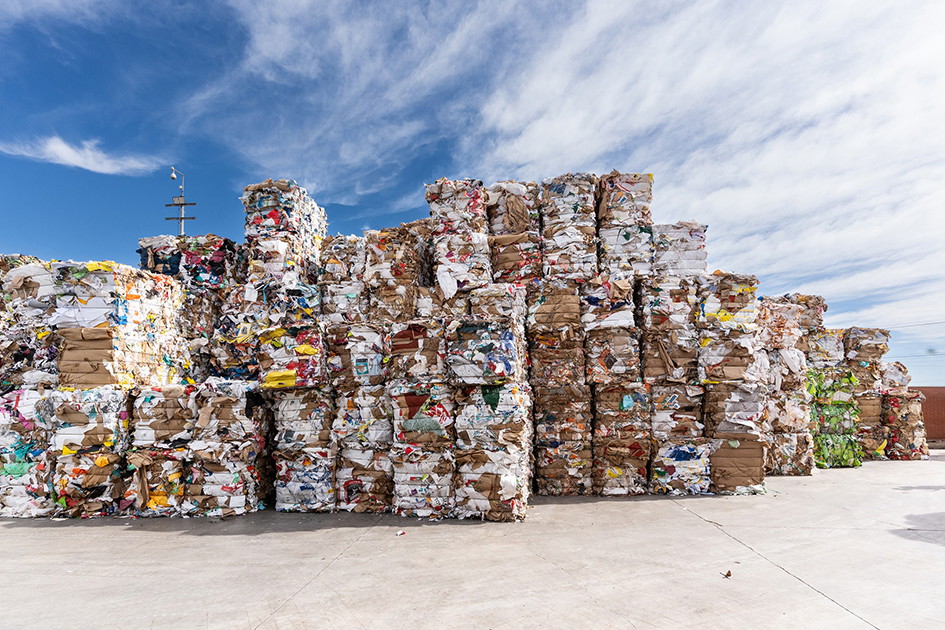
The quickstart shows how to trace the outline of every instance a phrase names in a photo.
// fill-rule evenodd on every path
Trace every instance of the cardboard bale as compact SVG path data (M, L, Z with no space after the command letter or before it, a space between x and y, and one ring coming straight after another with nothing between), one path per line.
M694 331L682 329L670 331L661 331L656 333L644 332L642 350L643 377L648 381L667 381L696 384L700 382L698 366L699 347L699 335Z
M337 409L331 427L333 440L343 448L366 449L380 449L389 447L393 440L393 409L385 385L369 385L346 390L336 391L334 395Z
M848 360L841 364L841 366L851 371L856 379L857 382L854 391L857 395L867 393L877 393L882 391L882 383L883 375L881 363L862 360Z
M704 436L704 428L702 408L704 392L704 387L672 382L668 383L653 383L650 392L653 408L651 424L654 438L661 441L683 438L696 438Z
M843 336L845 331L841 329L812 329L800 339L797 347L806 353L808 365L813 368L826 368L839 366L843 362L844 356Z
M769 368L769 382L773 391L796 392L801 392L806 389L808 368L807 361L804 353L796 348L785 348L767 351L767 360Z
M425 286L429 263L427 249L430 236L431 224L427 219L406 224L402 224L398 227L381 230L369 230L364 233L366 256L365 261L364 284L370 287L393 285Z
M303 387L317 387L326 383L328 378L323 337L321 327L317 326L273 328L263 331L259 334L258 356L261 386L268 389Z
M339 235L327 236L321 245L317 277L317 283L329 283L340 284L359 281L363 278L365 263L365 241L363 237Z
M485 203L489 224L489 230L492 235L499 236L514 235L526 232L538 232L540 225L540 190L535 182L504 181L491 185L486 192Z
M242 273L235 243L229 239L212 234L192 236L177 236L163 235L139 239L137 252L140 256L140 267L145 270L166 275L177 276L189 288L208 288L219 289L240 281Z
M274 452L272 456L275 464L275 509L284 512L329 512L334 510L336 505L335 478L337 460L335 445L329 445L294 453Z
M767 444L765 470L766 476L811 476L814 465L814 444L812 435L808 432L801 433L773 433L767 437Z
M589 173L570 174L544 179L541 184L541 199L540 212L545 227L552 225L570 225L597 227L596 204L598 177Z
M446 354L445 333L443 324L439 320L425 319L406 322L396 322L391 325L388 343L390 351L390 360L388 364L388 374L391 379L409 379L418 381L431 380L441 380L447 377L445 358Z
M184 494L180 506L182 515L191 516L226 517L255 512L261 508L265 493L259 467L260 453L251 442L240 448L217 446L213 449L201 447L194 451L193 458L186 470ZM274 454L274 458L278 465L278 457Z
M562 442L590 442L592 435L593 414L591 408L591 393L587 385L571 384L553 388L537 387L533 389L533 409L535 428L535 442L537 446L553 446Z
M489 284L492 280L491 253L489 247L489 239L487 234L478 232L462 232L436 236L433 240L434 271L437 285L445 297L451 297L460 291L466 291Z
M470 298L468 293L458 293L448 299L438 287L417 287L416 310L415 316L419 319L432 319L436 318L451 319L460 319L468 317L470 313Z
M608 226L651 224L650 205L652 201L653 174L621 173L615 170L599 179L597 214L599 224Z
M259 371L257 351L258 347L257 331L250 324L244 324L228 334L218 330L209 342L210 372L215 377L229 379L245 380L256 379Z
M711 491L720 494L751 494L764 493L766 451L765 442L748 439L724 439L719 441L710 458L710 467Z
M0 396L0 517L33 517L46 516L54 510L49 490L50 459L47 453L51 423L35 410L37 405L45 395L33 390L12 390Z
M119 509L124 513L142 517L176 516L180 514L186 478L186 461L189 457L189 452L186 448L172 449L135 448L125 453L126 466L124 473L123 493L119 503Z
M397 285L374 288L370 293L368 319L370 321L382 321L401 322L413 319L416 311L417 287Z
M700 327L718 330L743 331L754 331L757 327L759 301L756 295L758 283L757 277L750 275L728 273L717 270L710 275L701 278L699 314L697 322Z
M537 494L544 496L566 496L592 494L593 488L592 446L590 441L563 441L536 446L535 451L535 473Z
M904 393L887 395L883 397L883 420L889 431L889 439L885 451L887 458L895 460L915 460L928 459L929 455L922 405L926 397L919 390L909 390Z
M455 442L454 418L456 403L452 386L440 381L430 381L421 383L405 381L392 381L387 384L387 394L390 400L393 414L393 435L395 443L418 445L426 449L450 448Z
M324 209L318 206L308 195L307 191L293 180L283 179L274 180L269 179L260 183L246 186L241 197L245 212L245 232L247 237L272 235L295 234L311 240L316 250L326 235L327 219Z
M322 307L323 321L335 323L362 322L366 320L369 306L368 295L365 286L362 282L352 281L337 283L328 283L320 285L322 297Z
M194 387L176 385L157 388L144 388L134 393L130 419L131 446L140 449L159 449L171 450L186 447L193 436L193 430L197 417L196 403L194 399Z
M698 353L699 377L704 384L727 382L760 382L767 383L770 378L770 367L767 354L758 345L754 335L733 330L721 332L710 330L702 330L700 334L700 347Z
M886 394L901 394L907 391L908 386L911 381L911 377L906 366L900 362L884 362L880 364L880 370L881 378L879 384L879 392Z
M642 279L640 297L641 315L641 327L651 332L689 329L695 325L698 304L697 285L693 280L683 277L657 276Z
M90 389L51 392L37 403L36 411L44 424L51 427L49 435L49 451L54 456L79 454L120 453L128 446L128 393L115 388L101 387Z
M648 489L648 464L652 450L652 434L648 431L640 431L622 438L595 439L593 446L593 484L594 494L606 496L644 495Z
M650 467L650 492L657 494L667 494L676 496L691 494L696 495L709 493L711 484L710 465L710 458L718 444L716 440L701 438L681 438L658 442L655 446Z
M761 298L756 322L758 326L758 342L767 349L794 349L804 332L799 324L804 308L799 305L788 303L780 302L766 296Z
M768 392L763 384L753 383L719 383L706 385L703 409L706 435L710 437L719 438L734 436L741 440L760 440L765 433L766 396Z
M598 230L598 244L599 268L602 273L619 274L640 277L646 277L652 273L654 256L653 227L649 224L605 227L601 225Z
M447 354L446 359L451 379L458 384L472 385L483 384L495 384L524 381L527 373L527 350L521 329L508 320L470 320L452 321L447 328Z
M634 436L641 431L651 431L652 404L648 389L641 383L625 383L619 386L593 386L593 397L595 414L594 431L594 439L607 438L625 439L629 436Z
M0 453L0 517L32 518L46 516L53 513L55 506L50 488L50 458L44 455L33 461L8 461L8 455Z
M425 198L430 208L430 216L435 234L442 234L472 232L484 233L488 232L487 203L487 192L481 180L472 179L452 180L441 178L434 183L425 185Z
M386 448L382 450L344 447L339 451L335 474L337 509L359 513L381 513L390 511L392 507L393 477L393 467Z
M327 364L331 382L334 387L345 387L361 385L374 385L383 383L387 376L387 364L389 356L387 325L368 323L354 323L352 324L329 324L325 330L325 339L327 351Z
M780 296L770 296L765 299L787 304L792 304L802 307L796 324L803 330L810 330L823 328L823 315L827 310L827 305L824 298L821 296L793 293Z
M221 292L220 318L217 324L218 331L225 334L232 333L243 327L256 331L261 331L271 327L312 326L318 322L321 306L321 294L318 286L297 283L292 289L276 283L269 284L248 284L235 286Z
M520 233L489 236L489 244L493 277L496 282L527 282L541 278L543 273L542 262L541 235L539 231L530 231Z
M454 427L458 459L462 450L505 450L528 454L532 440L532 403L531 390L527 383L509 383L500 385L487 385L461 388L455 392L456 403Z
M472 319L493 320L503 320L511 322L520 327L524 324L527 310L526 289L524 285L515 283L496 283L483 286L470 292L470 315Z
M59 368L58 364L60 353L61 339L47 328L15 323L8 326L0 326L0 391L24 388L53 388L59 383Z
M664 276L698 276L704 274L706 270L705 232L708 226L694 222L679 222L671 224L663 224L653 225L653 242L654 252L652 269L654 274Z
M807 397L801 392L790 392L782 391L770 394L766 401L766 427L775 434L799 433L809 433L811 424L811 409Z
M869 363L877 363L881 361L883 356L889 349L888 344L890 335L888 330L875 328L868 328L852 327L845 330L843 340L846 360Z
M529 466L529 455L527 449L513 449L496 450L478 448L456 450L455 494L453 516L460 519L471 518L500 522L522 521L526 515L530 481Z
M602 386L623 384L642 380L640 361L640 341L636 330L631 328L597 328L589 331L585 342L586 360L586 382Z
M300 453L311 452L317 454L334 441L335 424L341 412L338 406L343 405L347 406L348 400L343 397L336 401L336 393L328 388L315 388L266 392L272 412L275 431L272 438L272 447L287 457Z
M21 265L15 264L0 275L3 300L15 323L29 327L46 327L48 318L56 304L56 293L54 276L49 263L36 259ZM12 263L10 257L3 258L5 268Z
M562 223L545 223L542 235L542 268L544 277L567 280L575 282L585 282L598 274L597 248L597 236L595 227L566 222Z
M633 294L633 280L621 277L603 274L591 279L580 288L581 306L581 320L585 329L590 331L601 328L632 328L635 324Z
M51 475L51 486L56 507L55 514L60 516L84 518L114 514L118 511L123 488L121 476L122 455L116 452L84 450L76 453L59 455L51 457L54 466Z
M530 380L534 387L551 388L566 387L570 385L578 385L583 386L586 382L586 355L583 345L580 341L570 341L561 343L558 347L550 347L542 345L533 345L530 354L531 365Z
M456 470L456 463L452 447L432 450L422 445L401 442L393 444L389 455L393 470L393 482L392 505L394 513L407 516L435 519L448 517L451 513L455 502L454 483L453 477Z

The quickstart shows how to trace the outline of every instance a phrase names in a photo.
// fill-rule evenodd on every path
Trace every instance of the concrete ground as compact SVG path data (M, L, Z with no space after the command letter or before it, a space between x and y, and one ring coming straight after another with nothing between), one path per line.
M263 513L220 522L200 519L57 521L0 521L0 627L139 628L458 628L831 628L945 628L945 451L935 451L930 462L871 462L858 469L816 471L812 478L769 478L767 496L615 499L535 497L526 522L517 525L464 522L423 523L390 515L380 516Z

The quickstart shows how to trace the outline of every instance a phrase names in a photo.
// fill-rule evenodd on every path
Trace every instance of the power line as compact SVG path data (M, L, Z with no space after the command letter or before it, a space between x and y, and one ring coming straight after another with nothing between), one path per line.
M940 321L936 321L920 323L910 324L894 327L891 329L896 330L902 328L916 327L934 325L945 324L945 319Z

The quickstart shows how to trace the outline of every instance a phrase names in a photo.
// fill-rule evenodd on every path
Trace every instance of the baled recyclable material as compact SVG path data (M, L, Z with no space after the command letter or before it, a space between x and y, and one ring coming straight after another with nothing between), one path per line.
M364 274L365 260L365 238L357 236L347 236L339 234L334 236L327 236L321 245L317 279L317 283L343 283L361 280Z
M472 319L493 320L506 320L520 329L524 322L527 308L526 289L525 285L514 283L496 283L483 286L470 292L470 315Z
M845 435L821 433L813 436L814 444L814 460L817 468L856 467L862 466L862 449L855 435Z
M451 514L455 500L453 476L456 470L456 462L452 447L433 450L414 444L401 442L393 444L389 455L393 471L392 507L394 512L403 516L411 516L434 519L447 517Z
M536 447L535 454L536 487L538 495L549 496L565 496L590 494L593 490L592 450L590 440L586 441L565 441L543 444Z
M698 359L700 353L699 336L697 331L681 329L654 333L645 332L643 338L642 355L643 373L645 380L667 380L680 383L700 383Z
M451 322L447 328L447 361L452 379L459 384L474 385L478 384L491 385L509 382L521 382L525 380L527 361L527 353L523 336L519 327L507 320L492 321L488 320L465 320Z
M36 517L49 515L54 510L49 490L50 458L47 454L50 427L47 421L36 412L36 406L44 396L38 392L31 390L12 390L0 396L0 517Z
M651 224L640 224L638 225L620 225L609 227L600 226L598 230L599 265L601 273L623 274L646 278L652 272L654 259L653 228Z
M430 237L431 224L429 220L422 220L382 230L369 230L364 233L366 256L365 260L364 283L370 287L393 285L425 286L428 264L428 241Z
M641 306L642 318L641 325L648 331L653 332L657 331L686 330L694 327L699 304L696 282L688 277L654 276L641 280Z
M534 182L503 181L490 186L486 193L486 208L489 224L489 230L492 235L498 236L515 235L527 232L538 232L540 222L540 191L538 185Z
M656 494L680 495L709 493L711 484L710 467L710 457L719 443L715 440L710 440L703 438L679 438L660 442L655 447L651 461L650 478L650 491Z
M642 380L640 361L639 338L635 328L597 328L589 331L585 342L586 362L586 382L601 386L615 385Z
M359 324L331 324L325 328L325 338L327 353L327 365L331 384L336 388L361 385L374 385L383 383L386 377L389 357L387 326L378 324L361 323Z
M381 513L389 511L392 505L393 479L393 468L387 449L378 450L343 447L339 452L336 467L336 493L338 509L359 513Z
M767 299L782 303L798 305L802 309L799 314L797 321L798 326L803 330L823 329L823 315L827 310L827 305L824 298L821 296L793 293L775 297L770 295Z
M597 239L595 227L571 223L548 223L546 220L543 235L542 271L545 278L555 278L577 282L586 281L598 274L597 253Z
M649 393L643 383L625 383L619 386L593 386L593 396L595 413L594 438L637 439L639 431L649 431L651 426L652 405Z
M119 502L119 507L122 512L144 517L179 515L184 494L186 460L189 456L187 449L159 449L135 448L126 453L122 496Z
M652 268L654 273L661 276L699 276L705 274L707 253L705 247L706 231L708 226L694 222L678 222L673 224L663 224L653 225L653 248L654 252Z
M391 326L388 344L390 351L390 360L388 364L388 371L390 379L408 379L418 381L431 380L444 380L447 376L445 359L446 355L445 334L443 324L438 320L426 319L409 322L395 322Z
M841 329L812 329L799 341L798 348L805 352L809 366L813 368L826 368L838 366L844 359L844 348L843 339L845 330Z
M458 293L448 299L438 287L417 287L416 308L416 318L421 319L443 318L450 319L462 319L468 317L470 312L470 298L468 293Z
M593 445L593 482L594 493L604 496L621 496L645 494L648 489L648 463L652 449L652 434L648 431L640 431L620 438L595 439Z
M364 283L353 281L351 282L329 283L320 285L322 300L323 321L335 323L357 322L366 321L369 305L368 298Z
M40 388L55 387L58 383L59 360L61 340L47 328L38 328L28 325L14 324L10 326L0 325L0 391L18 388Z
M698 353L699 376L703 383L734 382L738 381L767 382L770 377L770 366L767 354L758 345L754 335L733 330L726 333L702 329L700 337L700 347Z
M566 282L562 283L546 280L529 287L527 299L527 313L526 326L530 335L534 333L556 333L563 339L573 338L579 335L583 340L583 328L581 324L581 302L576 285Z
M858 422L856 426L856 434L861 445L864 460L887 459L885 452L889 441L889 427L883 423L883 395L871 392L857 394L855 398L856 405L859 409Z
M272 328L260 333L258 351L261 387L268 388L317 387L327 382L327 373L322 333L319 326L307 327Z
M263 182L245 187L241 200L245 210L245 231L247 237L296 234L310 241L318 248L327 231L327 219L324 211L308 196L307 191L293 180L283 179L274 180L269 179Z
M492 283L491 258L488 235L480 232L461 232L441 235L433 238L433 250L434 270L437 286L448 299L460 291L466 291Z
M665 383L651 385L651 396L653 408L652 421L652 429L654 438L661 441L682 438L696 438L704 436L704 427L702 409L704 387L679 383Z
M700 292L700 301L698 322L700 326L721 330L752 331L757 328L758 300L756 295L758 280L755 276L728 273L716 270L712 275L703 277Z
M435 234L461 233L475 232L488 233L487 205L487 192L481 180L472 179L452 180L442 178L431 184L425 184L425 198L430 207L430 216Z
M49 263L37 259L22 265L13 266L1 276L3 300L16 322L25 326L44 327L48 325L48 318L56 302L56 290L54 286L54 277ZM9 264L9 256L4 261Z
M566 174L543 180L541 186L541 217L546 227L552 224L568 224L593 227L597 226L596 211L596 190L598 183L598 176L588 173L577 173L575 174Z
M766 401L766 424L773 433L804 433L809 432L811 421L811 411L808 398L803 391L793 392L782 391L770 394Z
M531 377L530 381L535 388L555 388L566 387L570 385L583 385L586 381L586 355L583 342L579 339L574 339L563 341L556 336L550 335L540 335L532 338L530 356L531 364Z
M131 446L140 449L176 449L186 447L193 436L194 423L198 420L193 386L172 385L158 388L145 388L134 392L130 423Z
M710 475L712 492L722 494L751 494L764 493L765 459L765 446L764 442L748 439L730 439L719 440L710 458Z
M760 440L764 433L764 423L766 407L766 385L759 383L717 383L706 386L703 410L706 436L717 438L726 438L731 436L743 440Z
M587 442L591 441L593 415L591 409L591 393L589 388L582 384L571 384L554 388L539 387L533 391L534 409L535 439L536 445L552 445L562 442Z
M794 349L803 334L803 329L798 325L803 311L803 306L776 301L764 296L760 301L757 318L758 330L758 342L764 347L772 350L781 349Z
M615 170L610 173L600 177L597 206L597 215L599 224L604 226L652 224L650 205L652 201L653 174L621 173Z
M326 388L311 388L268 392L267 396L273 415L272 419L275 429L272 448L287 457L306 452L320 453L324 447L332 443L332 436L337 418L333 392ZM338 405L348 403L343 398Z
M782 476L810 476L814 467L814 444L812 435L808 432L802 433L773 433L767 437L767 446L765 467L767 475Z
M376 287L370 292L369 303L368 321L383 321L398 322L411 320L415 317L416 307L417 291L416 287L404 285Z
M796 348L781 348L783 349L770 350L766 353L769 367L769 382L774 391L795 392L803 392L806 387L808 368L807 361L804 353Z
M880 369L881 379L879 385L880 391L884 393L897 394L906 391L908 385L911 381L911 377L906 366L900 362L880 363Z
M581 320L584 327L588 331L601 328L632 328L634 324L633 281L617 276L609 276L605 274L596 277L581 286L580 293L581 305Z
M331 428L334 441L344 448L365 449L386 449L393 442L393 412L391 402L384 385L369 385L348 390L335 392L337 410Z
M222 288L238 282L243 274L240 265L236 244L231 240L212 234L192 236L177 236L163 235L139 239L140 267L145 270L166 275L176 276L189 288Z
M916 390L909 390L904 393L884 396L883 403L883 418L889 432L889 440L886 447L886 454L889 459L898 460L917 460L929 458L929 452L924 421L922 403L925 399L925 395Z
M289 454L276 451L273 455L275 466L275 506L277 511L292 512L327 512L335 509L336 501L335 488L336 450L333 444L321 447L308 449L299 453Z
M390 399L393 413L393 432L395 442L412 444L432 449L450 447L455 441L454 416L456 405L453 389L447 383L435 381L416 383L405 381L390 381L387 385L387 393Z
M535 231L489 236L489 244L493 277L496 282L526 282L542 278L542 260L541 237L540 233Z

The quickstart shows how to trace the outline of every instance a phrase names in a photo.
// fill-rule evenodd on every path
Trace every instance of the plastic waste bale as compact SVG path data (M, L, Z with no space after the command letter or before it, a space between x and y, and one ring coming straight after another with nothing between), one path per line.
M599 264L601 273L622 274L640 277L646 277L652 273L655 253L653 238L653 226L648 224L631 225L600 226L598 230Z
M525 380L526 372L527 351L521 330L508 320L466 320L451 322L447 329L447 363L450 369L451 378L457 383L469 385L482 384L499 384L507 382L520 382Z
M765 469L768 476L811 476L814 465L814 443L813 436L808 432L801 433L773 433L767 437L767 445Z
M700 223L683 221L670 224L661 224L653 225L653 243L654 251L652 268L655 275L682 276L700 276L706 273L706 259L705 236L708 226Z
M491 264L493 277L496 282L526 282L542 278L542 261L541 234L537 231L489 236L488 243L491 254Z
M327 373L324 344L320 326L303 327L271 328L260 333L258 351L261 387L269 389L300 387L317 387L327 382Z
M358 324L329 324L325 330L325 343L327 351L327 363L330 381L334 387L381 384L386 380L389 355L387 325L359 322Z
M54 388L58 383L58 362L61 350L61 340L48 328L14 323L8 326L0 325L0 391L21 388Z
M197 419L197 413L193 386L172 385L158 388L143 388L134 393L130 419L131 447L136 448L167 449L177 449L185 447L193 437L194 425Z
M486 285L470 292L470 314L473 319L494 320L506 320L520 327L524 325L527 307L526 297L527 293L524 285L516 283L496 283Z
M343 283L361 280L364 274L365 260L365 242L364 237L339 235L333 236L327 236L321 246L317 278L317 283Z
M532 439L531 392L527 383L510 383L501 385L469 387L458 390L455 422L457 471L455 479L456 504L454 514L459 518L480 518L493 521L511 521L525 518L531 479L530 463Z
M813 368L808 371L807 390L813 401L821 405L844 404L853 404L855 400L855 391L857 384L857 379L851 371L843 368Z
M492 282L491 256L488 237L485 233L476 232L447 233L433 239L434 269L437 285L445 297L451 297L460 291L466 291L486 285Z
M187 461L192 457L186 448L164 449L135 448L126 452L122 497L119 502L119 508L122 512L144 517L179 516L184 495Z
M766 446L763 441L731 436L726 439L717 440L710 458L710 490L717 494L760 494L764 492Z
M355 281L349 282L327 283L321 285L323 321L336 323L359 322L366 320L368 311L368 298L364 283Z
M416 318L424 319L442 318L446 319L465 318L470 315L470 298L468 293L458 293L447 299L438 287L421 287L416 287Z
M54 510L49 491L50 459L47 453L50 425L35 409L44 396L35 390L12 390L0 396L0 517L35 517L48 515Z
M817 434L813 436L814 442L814 464L819 468L852 467L858 467L862 465L862 449L855 435L823 434Z
M52 392L39 402L36 411L51 428L49 450L52 467L51 483L57 514L74 517L88 517L112 514L118 511L123 490L122 473L122 454L128 443L127 394L119 389L101 387L92 389Z
M716 270L712 275L701 278L699 315L697 320L700 327L711 328L716 330L753 331L758 327L757 322L759 301L756 295L758 283L757 276L728 273Z
M641 326L651 332L689 329L695 325L698 308L697 284L694 280L684 277L656 276L641 279Z
M490 186L486 192L486 208L490 233L497 236L514 235L530 232L538 232L540 223L540 190L536 182L503 181Z
M586 382L601 386L618 385L642 380L639 346L639 338L636 330L631 328L599 328L588 331L585 347L586 353Z
M635 324L633 294L633 280L625 278L603 274L591 279L580 288L581 303L581 321L586 330L592 330L600 328L632 328Z
M363 280L368 287L377 287L389 285L427 286L426 277L429 272L429 243L431 228L431 222L426 219L382 230L369 230L364 232L366 258Z
M655 448L651 462L650 475L650 491L656 494L683 495L692 494L696 495L710 493L711 473L710 458L718 444L717 441L704 438L683 438L659 442Z
M594 439L637 439L641 431L651 431L652 401L646 387L641 383L625 383L618 386L594 386L593 393L595 414Z
M766 408L767 389L763 383L720 383L707 385L705 389L704 408L705 435L718 438L733 435L744 440L760 440L765 433L764 423Z
M338 509L359 513L383 513L391 510L393 487L393 467L387 449L370 449L354 447L342 447L339 452L336 467L336 492Z
M886 447L886 455L889 459L898 460L916 460L927 459L929 455L922 404L925 399L925 395L916 390L909 390L904 393L884 396L883 403L883 418L889 432L889 440Z
M698 331L681 329L679 330L651 332L645 330L643 337L642 354L643 375L645 380L670 380L681 383L699 383L698 357L700 348Z
M652 419L652 428L654 439L661 440L702 437L704 433L702 407L704 392L704 387L679 383L654 383L650 390L653 408Z
M810 329L806 335L802 337L797 347L805 353L809 366L813 368L828 368L840 365L844 359L844 347L843 343L844 329Z
M858 408L856 404L855 391L858 381L851 371L840 368L824 368L809 370L807 389L812 398L811 409L811 423L814 436L814 451L815 465L820 468L851 466L860 466L862 461L862 450L856 435L858 428Z
M420 381L432 379L445 379L447 375L445 358L446 352L444 325L438 320L425 319L408 322L396 322L391 325L388 346L390 350L390 360L388 366L388 372L391 379L411 379Z
M653 174L621 173L615 170L610 173L600 177L599 184L597 214L600 225L636 225L652 223L650 208L653 192Z
M425 197L430 209L430 216L435 234L474 232L484 233L488 231L486 204L487 194L481 180L472 179L454 180L441 178L432 184L425 184Z
M698 358L700 380L705 384L724 382L746 381L753 382L767 382L770 378L770 365L767 354L758 345L754 335L737 331L719 332L711 330L702 330L700 336Z
M370 291L368 321L389 321L394 322L407 321L414 318L416 310L417 288L412 286L398 285L378 287Z
M593 445L593 484L594 494L606 496L644 495L648 489L648 463L652 449L652 434L648 431L642 430L619 438L595 439Z
M456 468L454 453L452 447L432 450L422 445L400 442L395 442L390 451L390 459L393 471L393 490L392 497L393 511L403 516L412 516L434 519L449 517L452 512L455 499L453 478Z

